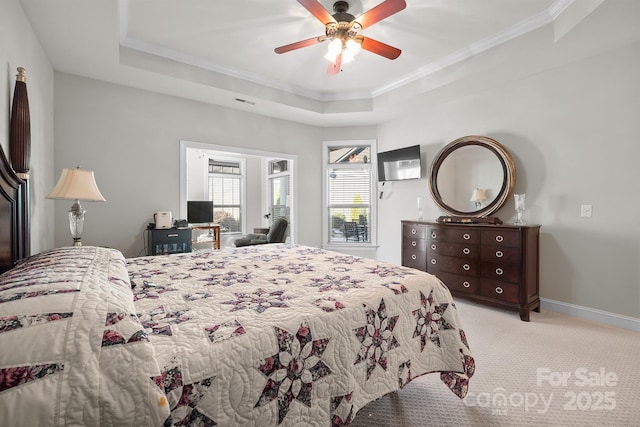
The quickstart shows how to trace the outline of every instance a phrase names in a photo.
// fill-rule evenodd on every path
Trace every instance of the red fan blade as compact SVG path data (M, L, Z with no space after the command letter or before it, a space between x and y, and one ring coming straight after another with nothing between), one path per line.
M364 28L368 27L406 8L406 4L405 0L386 0L354 20L357 22Z
M394 47L378 41L373 39L362 36L362 40L361 47L366 50L379 55L387 58L393 60L400 56L401 50Z
M316 0L296 0L319 20L325 25L331 22L336 22L332 15Z
M336 75L340 72L342 61L342 53L341 53L336 57L336 61L335 64L331 62L330 61L327 70L327 74L330 75Z
M274 49L276 53L280 54L294 50L313 45L320 43L327 39L327 36L323 35L324 36L320 36L300 41L279 47Z

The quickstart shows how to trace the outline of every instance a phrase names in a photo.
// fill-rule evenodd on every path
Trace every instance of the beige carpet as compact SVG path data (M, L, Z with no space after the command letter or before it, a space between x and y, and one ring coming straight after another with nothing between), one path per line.
M476 364L475 376L470 380L469 395L461 401L441 383L438 375L427 375L416 379L403 389L369 404L359 412L352 426L491 426L640 426L640 334L544 310L540 313L532 313L531 322L521 322L517 313L491 308L464 301L456 301Z

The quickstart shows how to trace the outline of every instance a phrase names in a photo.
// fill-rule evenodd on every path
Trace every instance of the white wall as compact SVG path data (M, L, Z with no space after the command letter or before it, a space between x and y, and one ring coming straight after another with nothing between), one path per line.
M53 128L54 124L53 111L53 69L50 62L17 0L0 0L0 60L2 64L0 69L0 144L8 159L9 155L9 127L13 95L18 67L25 68L30 111L31 135L30 177L31 209L31 253L37 253L52 246L54 238L53 202L44 198L55 184L53 166Z
M142 251L142 231L155 210L168 209L178 212L178 159L180 139L295 154L299 155L299 242L320 246L321 141L377 138L379 151L420 143L423 151L425 171L421 180L387 184L379 204L378 228L379 242L378 259L400 263L400 220L417 216L416 197L424 197L426 218L435 218L442 213L430 201L426 170L441 146L463 135L484 134L504 144L514 157L517 171L516 192L527 192L526 221L541 224L541 297L640 319L640 225L632 216L640 207L636 196L640 173L636 165L640 153L638 115L640 108L640 47L637 34L637 6L631 1L608 1L557 41L551 25L474 57L441 72L376 99L377 104L404 97L409 108L376 127L321 129L63 74L55 73L55 98L56 178L61 168L80 164L96 171L97 181L108 202L87 204L85 243L117 247L130 257ZM25 20L11 0L9 16L2 14L2 28L12 27L8 42L0 39L9 49L13 69L22 58L23 24L14 24L12 19ZM56 245L69 243L65 203L56 201ZM496 214L505 221L514 221L513 201ZM580 204L593 204L593 218L580 218ZM43 111L37 131L46 133L50 110ZM50 87L43 78L34 77L42 94ZM40 210L39 227L46 223ZM40 197L36 205L48 204ZM12 80L4 70L5 81Z
M321 130L314 127L260 116L61 73L55 73L55 104L56 170L77 165L94 170L97 183L107 202L82 204L87 211L83 240L85 244L115 247L130 257L144 253L143 231L156 210L179 212L179 149L181 140L298 155L298 170L305 172L298 176L298 235L300 243L320 246L320 200L317 196L321 190ZM56 245L68 244L70 237L65 223L67 206L60 201L56 206Z
M471 59L459 68L485 68L487 72L461 78L418 98L412 113L379 126L378 150L420 143L430 163L443 145L463 135L477 134L489 136L504 144L514 157L516 168L515 193L527 193L526 222L542 224L540 244L540 297L640 319L640 223L632 217L640 208L638 193L640 146L638 141L640 104L640 43L627 40L628 18L618 2L608 2L577 26L570 34L556 43L548 27L515 43ZM379 205L380 259L400 263L400 220L416 217L415 198L421 196L430 201L427 179L396 184ZM617 36L620 41L589 56L577 53L587 51L586 45ZM502 220L512 222L515 216L513 199L497 214ZM593 218L580 217L580 204L593 204ZM431 202L425 209L425 218L436 218L440 213ZM509 57L515 64L495 61ZM528 65L516 71L517 64Z

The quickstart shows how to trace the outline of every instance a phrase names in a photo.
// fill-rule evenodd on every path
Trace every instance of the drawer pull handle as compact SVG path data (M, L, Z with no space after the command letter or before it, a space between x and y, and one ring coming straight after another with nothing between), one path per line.
M435 239L437 237L437 233L436 232L432 232L431 237Z
M467 281L465 281L462 283L463 287L468 288L471 286L469 282Z
M470 249L465 247L463 250L463 253L467 255L470 254Z
M466 232L463 236L463 237L465 240L469 240L471 236L467 233Z
M503 269L499 268L498 268L495 270L496 274L501 275L505 274L504 273Z
M432 250L436 250L437 249L437 245L436 244L432 244L431 247Z
M412 260L416 260L417 258L418 257L414 254L411 255Z
M469 264L465 264L464 263L463 268L465 271L469 271L470 270L470 266Z
M502 235L497 235L495 239L498 242L503 242L504 238Z
M413 241L412 240L411 244L414 248L417 244L417 242Z
M502 294L504 292L502 288L498 286L498 287L495 288L495 292L498 294Z
M177 237L180 235L176 234L168 234L167 237Z
M417 230L416 232L416 229L412 229L411 232L412 234L416 234Z
M503 253L503 252L498 250L495 254L497 258L502 258L504 254Z
M431 259L431 262L434 266L437 262L436 259Z

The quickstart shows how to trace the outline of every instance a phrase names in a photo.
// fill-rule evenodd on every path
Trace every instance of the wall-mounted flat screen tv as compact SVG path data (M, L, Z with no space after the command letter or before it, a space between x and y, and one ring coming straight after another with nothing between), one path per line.
M188 223L193 224L213 223L213 201L187 201L187 219Z
M377 153L378 182L402 180L417 179L421 179L421 169L420 146L417 145L384 152Z

